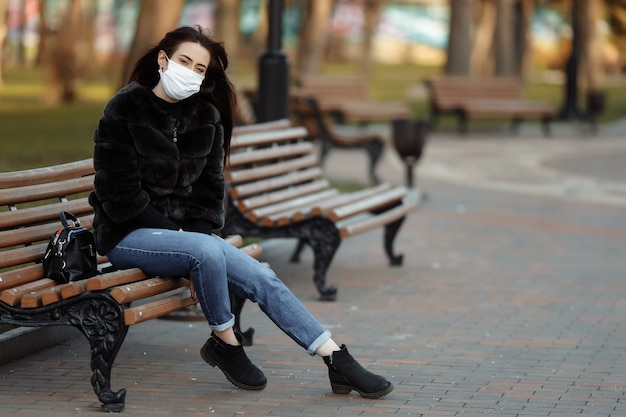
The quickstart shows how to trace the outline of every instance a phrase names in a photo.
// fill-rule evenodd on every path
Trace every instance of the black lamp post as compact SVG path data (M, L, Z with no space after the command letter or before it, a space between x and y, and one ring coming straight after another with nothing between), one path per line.
M269 27L268 40L268 49L261 55L259 63L259 70L257 106L257 118L260 123L285 118L289 116L288 102L289 68L286 55L282 51L282 20L283 0L270 0L268 4Z
M581 26L579 9L581 6L580 0L573 0L571 8L572 34L572 46L570 55L566 63L565 101L559 115L559 119L567 120L580 119L584 117L584 112L578 107L578 76L581 48L581 43L580 39L581 31Z
M421 157L424 146L426 142L426 137L428 129L428 124L422 120L396 119L392 121L392 133L393 143L396 151L404 163L406 168L406 185L411 188L414 186L413 175L413 168L417 163Z

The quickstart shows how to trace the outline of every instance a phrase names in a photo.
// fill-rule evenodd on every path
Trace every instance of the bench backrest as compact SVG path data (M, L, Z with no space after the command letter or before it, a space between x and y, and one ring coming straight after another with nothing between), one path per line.
M41 168L0 174L0 291L33 282L33 290L54 285L54 281L45 279L42 266L38 263L42 258L51 233L60 228L59 211L69 211L78 217L82 226L91 227L93 218L92 209L87 200L88 193L93 189L93 178L94 172L91 158L81 161L45 168ZM101 262L107 259L101 258Z
M353 75L337 76L304 74L300 74L295 77L295 85L297 90L304 95L308 95L320 98L340 98L344 100L371 100L366 80L363 76L351 76Z
M445 76L425 80L425 84L429 90L432 101L437 105L443 107L453 107L457 106L462 102L469 99L518 99L522 97L522 82L519 78L511 77L476 77L454 76Z
M81 161L49 167L0 174L0 302L10 306L30 309L52 305L60 301L67 300L89 291L105 291L124 308L124 324L131 325L167 314L195 303L188 289L189 281L184 277L149 277L137 268L104 273L88 279L59 285L53 280L45 277L41 262L51 234L60 228L59 212L64 210L76 214L82 226L92 228L93 211L88 202L88 195L93 189L94 171L91 158ZM257 259L263 250L255 243L244 246L241 236L227 236L227 241ZM107 257L98 256L98 262L102 268L109 266ZM132 302L136 302L131 308L127 305Z
M235 134L231 143L231 154L225 177L230 186L229 196L233 204L243 213L253 213L256 209L259 216L263 216L263 206L288 201L293 201L314 191L328 188L328 181L323 178L323 172L318 163L318 157L314 144L304 138L309 135L304 127L289 127L270 131Z

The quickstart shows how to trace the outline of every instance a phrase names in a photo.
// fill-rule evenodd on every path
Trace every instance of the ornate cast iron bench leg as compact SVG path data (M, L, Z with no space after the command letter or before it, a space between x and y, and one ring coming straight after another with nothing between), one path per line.
M70 322L84 334L90 343L91 351L91 365L92 373L91 382L95 393L101 402L103 411L110 412L120 412L124 409L126 390L122 388L116 392L111 390L110 383L112 366L127 333L129 327L124 324L123 310L119 304L104 295L95 298L93 293L85 301L77 305L70 313Z

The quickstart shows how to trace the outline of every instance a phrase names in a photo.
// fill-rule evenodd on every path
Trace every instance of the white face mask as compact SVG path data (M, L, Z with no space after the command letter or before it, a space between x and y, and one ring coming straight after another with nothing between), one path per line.
M168 63L168 68L165 72L159 68L159 73L165 93L170 97L177 100L182 100L187 98L200 91L200 87L204 79L203 76L171 60L166 56Z

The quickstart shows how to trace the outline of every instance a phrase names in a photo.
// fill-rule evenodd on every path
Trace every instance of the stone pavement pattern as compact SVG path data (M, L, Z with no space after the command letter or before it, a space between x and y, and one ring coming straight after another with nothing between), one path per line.
M626 415L626 180L622 161L626 160L626 141L617 135L588 138L569 135L546 139L529 134L514 138L475 134L466 139L433 134L417 176L421 189L430 195L426 204L406 221L395 246L406 255L403 268L388 268L382 249L382 231L376 231L342 242L327 278L340 286L336 303L320 303L311 280L311 257L308 251L299 265L286 262L294 241L266 241L263 257L321 322L367 367L388 377L397 388L383 400L365 400L356 395L332 395L322 359L312 358L287 338L252 303L245 306L242 325L256 328L255 345L246 351L268 376L268 387L260 392L240 390L231 385L219 371L206 365L197 352L209 333L204 323L155 320L131 328L113 369L113 389L128 388L125 416L371 416L375 415L571 417L575 415L617 417ZM99 413L99 404L91 389L88 346L81 337L0 367L0 416L64 416ZM332 152L326 166L329 178L358 180L367 158L354 152ZM402 184L404 169L389 148L379 171L383 179Z

